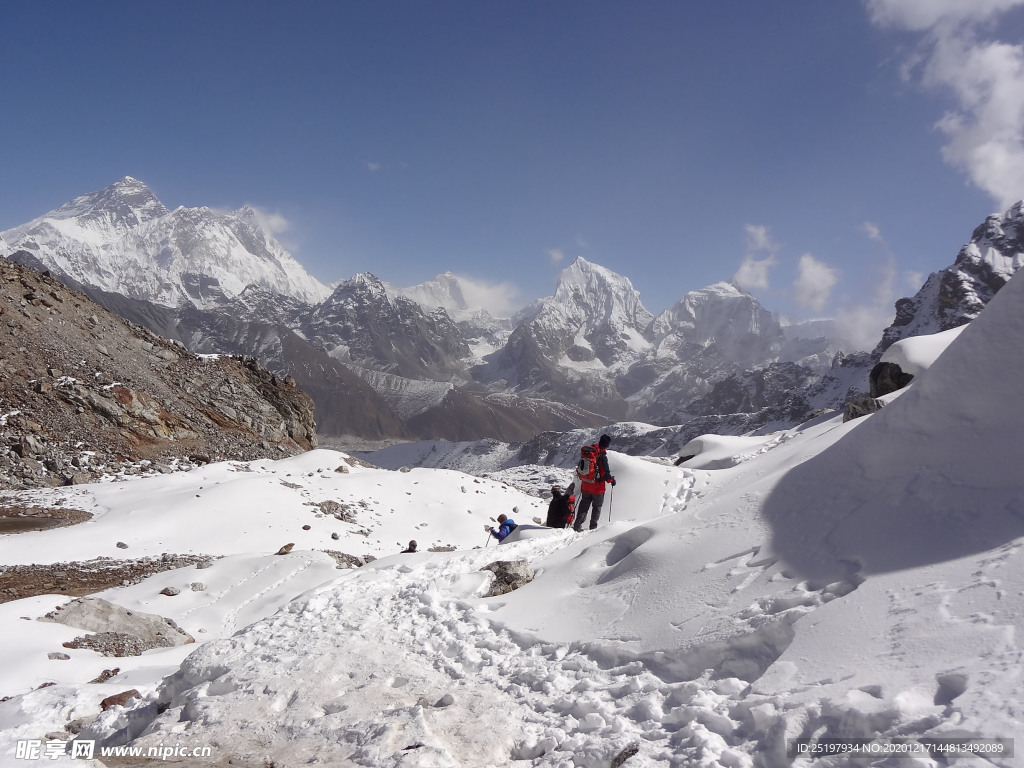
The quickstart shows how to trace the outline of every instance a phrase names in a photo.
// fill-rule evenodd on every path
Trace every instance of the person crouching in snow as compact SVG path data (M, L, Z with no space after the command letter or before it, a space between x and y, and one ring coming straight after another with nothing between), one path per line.
M553 486L551 490L552 498L549 504L545 526L552 528L563 528L572 523L575 497L575 482L564 492L559 486Z
M499 526L497 530L492 527L487 527L493 537L495 537L499 542L505 539L517 526L513 520L502 513L497 519Z
M401 551L401 553L417 553L417 542L414 540L410 540L409 544L407 548Z

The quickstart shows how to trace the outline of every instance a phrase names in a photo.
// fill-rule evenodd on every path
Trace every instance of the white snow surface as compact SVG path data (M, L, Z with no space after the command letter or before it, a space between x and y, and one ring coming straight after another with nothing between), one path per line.
M45 654L82 631L32 620L66 599L54 594L0 605L0 765L26 765L14 757L18 739L41 739L73 719L97 714L102 696L136 687L144 700L105 712L79 736L105 745L213 745L214 758L242 765L708 767L937 766L949 763L929 758L786 757L789 741L798 737L1024 737L1024 479L1018 469L1024 441L1018 382L1024 373L1024 280L1016 276L942 353L879 413L843 424L840 415L731 447L732 457L717 469L672 466L610 452L617 485L609 491L600 528L585 534L539 528L547 502L504 486L447 470L401 472L367 468L324 449L279 462L221 463L186 473L41 492L95 513L92 521L70 528L0 537L0 562L45 562L190 550L226 556L207 569L184 568L100 595L127 607L170 617L199 640L197 644L120 660L72 649L70 660L50 661ZM535 570L534 581L508 594L484 597L493 576L479 569L496 560L527 559ZM501 511L525 527L500 546L486 538L485 523ZM363 568L339 571L321 548L382 556ZM354 523L319 516L310 503L336 499L352 508ZM396 554L408 539L453 544L455 551ZM959 760L967 768L1019 764L1005 754ZM206 589L173 597L158 594L163 586L203 581ZM121 674L104 684L85 683L104 667L121 666ZM285 541L296 542L291 555L272 555ZM728 443L706 445L728 460ZM58 756L52 764L89 762Z
M913 337L897 341L886 350L880 358L880 362L890 362L899 365L902 371L915 376L928 369L945 349L962 333L967 326L961 326L942 332Z

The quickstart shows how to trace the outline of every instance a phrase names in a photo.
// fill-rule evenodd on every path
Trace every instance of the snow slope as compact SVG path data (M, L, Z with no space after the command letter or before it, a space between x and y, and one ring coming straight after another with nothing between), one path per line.
M1024 423L1017 390L1024 368L1024 281L1015 277L959 337L923 340L921 346L949 343L881 412L848 423L826 415L795 429L736 444L707 438L694 459L679 467L611 453L616 485L600 528L591 534L529 528L502 546L488 542L481 521L517 505L520 524L543 514L545 502L496 483L444 470L387 471L357 466L336 474L339 455L320 450L284 462L216 465L185 474L57 491L102 514L77 528L0 537L3 562L116 553L111 537L126 540L130 553L189 551L232 553L206 571L171 572L102 596L169 617L208 643L112 661L77 650L69 661L45 660L67 629L26 621L64 598L49 596L0 606L3 652L15 662L1 673L1 764L25 765L13 757L16 742L57 731L70 719L95 714L101 696L136 686L145 700L101 714L79 737L107 744L213 746L214 758L246 765L443 766L817 766L940 766L949 762L921 755L908 758L787 758L794 738L1024 738L1019 639L1024 631L1024 483L1018 470ZM483 598L492 577L479 568L497 559L529 559L536 579L510 594ZM357 540L383 557L357 570L335 571L316 547L353 552ZM420 542L450 540L456 551L395 555L411 528ZM351 505L354 523L318 517L312 504L334 498ZM98 664L128 669L103 685L83 683ZM206 590L167 598L159 588L204 579ZM958 759L957 766L1013 766L1013 756ZM291 556L269 555L284 538L297 543ZM59 685L28 691L46 678Z

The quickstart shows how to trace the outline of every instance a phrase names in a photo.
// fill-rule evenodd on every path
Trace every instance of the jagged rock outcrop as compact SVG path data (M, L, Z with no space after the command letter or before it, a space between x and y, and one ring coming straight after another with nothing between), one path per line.
M288 379L272 374L251 358L201 357L109 312L53 278L5 259L0 264L0 474L4 487L21 487L81 481L144 462L153 468L174 461L206 461L222 458L252 459L296 453L314 447L317 441L312 400Z

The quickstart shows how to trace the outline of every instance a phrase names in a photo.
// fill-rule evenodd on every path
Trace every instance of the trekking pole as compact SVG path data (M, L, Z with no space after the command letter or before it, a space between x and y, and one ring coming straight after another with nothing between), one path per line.
M609 493L609 501L608 522L610 523L612 520L612 514L614 491L614 486L611 486Z

